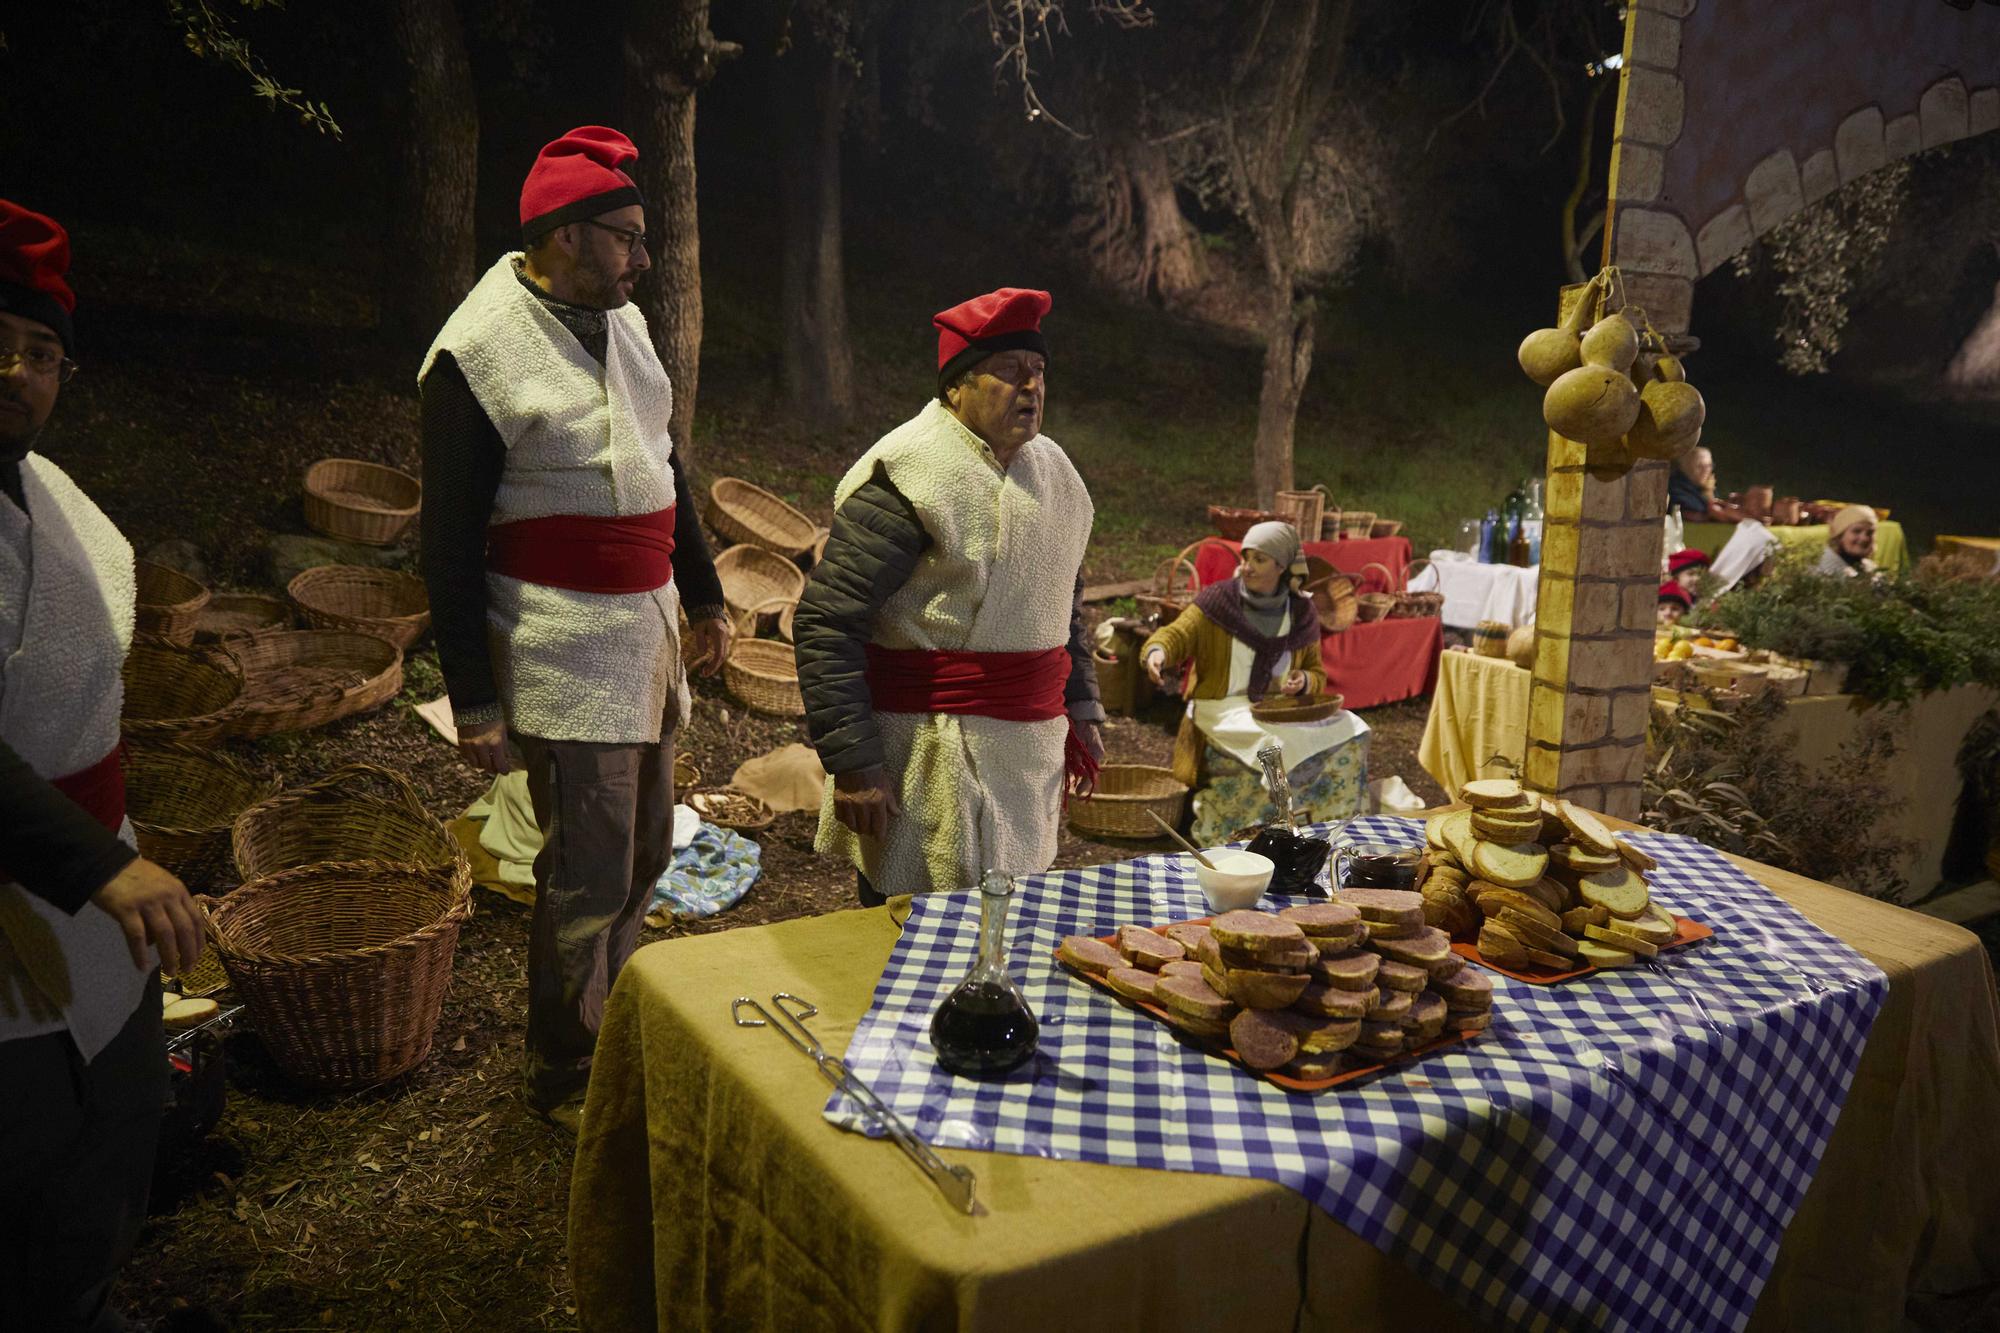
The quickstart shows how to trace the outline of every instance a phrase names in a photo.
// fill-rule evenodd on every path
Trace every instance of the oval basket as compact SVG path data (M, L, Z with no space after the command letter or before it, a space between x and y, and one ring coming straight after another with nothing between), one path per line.
M819 528L804 514L771 492L740 479L724 476L711 485L705 520L712 531L729 543L745 543L767 550L791 560L812 550L819 537Z
M252 737L315 727L383 705L401 689L403 656L396 646L373 635L343 630L303 630L229 639L224 646L241 664L244 680L242 705L225 721L226 734Z
M806 581L803 573L787 559L763 547L750 544L740 544L727 548L715 561L715 569L722 586L727 608L733 620L740 621L751 610L768 602L787 600L796 601L803 593Z
M181 571L145 560L137 560L135 564L136 590L135 624L136 630L156 636L170 643L184 646L192 643L200 614L211 598L211 591L199 581Z
M305 1085L341 1089L366 1088L405 1074L426 1059L449 983L459 930L472 911L469 890L417 870L378 862L305 865L252 882L207 908L207 933L272 1058L286 1074Z
M776 819L776 813L761 799L732 787L692 793L685 801L705 822L742 831L756 831L767 827Z
M1419 566L1432 567L1432 562L1426 558L1420 558L1407 565L1404 574L1404 589L1398 594L1396 603L1389 613L1389 618L1418 618L1440 615L1445 599L1441 591L1410 591L1408 587L1412 574Z
M1273 520L1283 521L1285 516L1276 512L1257 509L1210 505L1207 509L1208 520L1219 536L1231 541L1241 541L1249 528L1259 522Z
M683 751L677 751L674 758L673 777L676 793L689 793L701 785L702 773L698 765Z
M1355 578L1338 570L1329 562L1318 556L1308 554L1306 561L1308 571L1301 590L1309 596L1318 615L1323 633L1337 633L1345 631L1356 621L1359 611L1358 590Z
M277 782L261 777L236 760L210 746L181 743L135 744L127 750L124 766L127 807L140 853L196 887L205 886L226 873L233 879L228 857L231 829L238 815L281 790Z
M421 500L421 482L394 468L361 460L330 458L317 461L308 468L304 477L304 516L309 527L325 535L369 545L390 545L400 536L418 512Z
M1370 562L1362 567L1361 574L1365 576L1368 570L1381 570L1384 582L1384 590L1370 590L1358 593L1358 620L1365 623L1383 620L1394 610L1399 600L1394 572L1381 562Z
M1135 600L1142 604L1156 607L1161 624L1170 623L1182 614L1200 590L1199 570L1191 556L1210 539L1204 538L1185 547L1174 556L1160 561L1153 570L1150 594L1140 594Z
M772 598L746 609L741 615L732 615L737 634L743 638L754 638L764 626L765 616L769 618L786 643L792 642L789 631L797 601L780 598Z
M1351 540L1368 538L1373 529L1377 516L1374 511L1354 510L1345 510L1341 516L1339 534L1341 538Z
M120 725L124 735L133 741L182 741L195 743L217 739L241 708L245 686L241 666L232 655L212 648L183 648L155 640L135 639L123 665L124 701Z
M1068 809L1069 824L1076 832L1089 836L1151 839L1162 835L1146 814L1149 809L1177 828L1185 810L1189 787L1174 777L1170 769L1151 765L1107 764L1100 769L1095 792L1087 797L1071 797Z
M413 786L399 773L371 764L355 763L336 769L320 779L269 798L238 815L231 831L231 850L236 869L246 882L303 865L333 861L384 861L469 888L470 865L454 836L426 810Z
M330 565L306 569L292 579L286 590L306 623L314 628L364 633L388 641L400 649L409 649L430 625L427 587L421 578L401 571L364 566Z
M214 644L228 637L290 629L294 623L294 608L287 600L263 594L239 592L219 592L212 595L197 617L194 635L195 643Z
M1367 536L1372 539L1382 539L1392 537L1399 534L1403 525L1403 521L1378 518L1372 523Z
M754 710L780 716L804 716L805 709L799 687L794 649L790 645L768 640L740 639L735 642L724 670L725 686L732 695Z

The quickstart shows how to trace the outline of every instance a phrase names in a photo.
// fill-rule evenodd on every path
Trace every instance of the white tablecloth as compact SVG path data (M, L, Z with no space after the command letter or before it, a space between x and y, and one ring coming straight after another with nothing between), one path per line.
M1439 550L1430 552L1431 564L1410 580L1411 591L1441 591L1445 599L1441 615L1445 626L1470 630L1483 621L1498 621L1516 627L1533 622L1540 567L1480 564L1460 552Z

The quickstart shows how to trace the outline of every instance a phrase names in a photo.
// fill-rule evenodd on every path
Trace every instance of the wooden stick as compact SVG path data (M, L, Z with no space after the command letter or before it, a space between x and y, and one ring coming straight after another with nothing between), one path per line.
M1211 870L1217 870L1216 866L1154 811L1147 807L1145 812L1164 831L1191 854L1198 863Z

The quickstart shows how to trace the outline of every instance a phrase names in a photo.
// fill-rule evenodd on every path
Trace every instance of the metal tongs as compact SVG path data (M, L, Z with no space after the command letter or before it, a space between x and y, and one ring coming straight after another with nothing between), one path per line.
M772 996L772 1005L787 1023L774 1016L751 997L737 997L732 1004L733 1021L740 1027L771 1027L802 1053L811 1058L828 1081L859 1104L870 1123L882 1130L922 1169L953 1206L967 1215L975 1213L975 1177L969 1169L945 1163L868 1085L854 1075L842 1059L827 1052L803 1022L819 1012L810 1001L782 991ZM744 1009L754 1010L758 1017L745 1017Z

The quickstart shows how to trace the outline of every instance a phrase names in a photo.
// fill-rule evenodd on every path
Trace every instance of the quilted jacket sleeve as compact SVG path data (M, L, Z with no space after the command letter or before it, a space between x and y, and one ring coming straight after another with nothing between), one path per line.
M866 649L875 616L890 595L905 584L931 540L914 508L879 469L837 509L822 560L812 573L794 618L795 652L809 738L828 773L854 772L884 764L885 752L865 675Z

